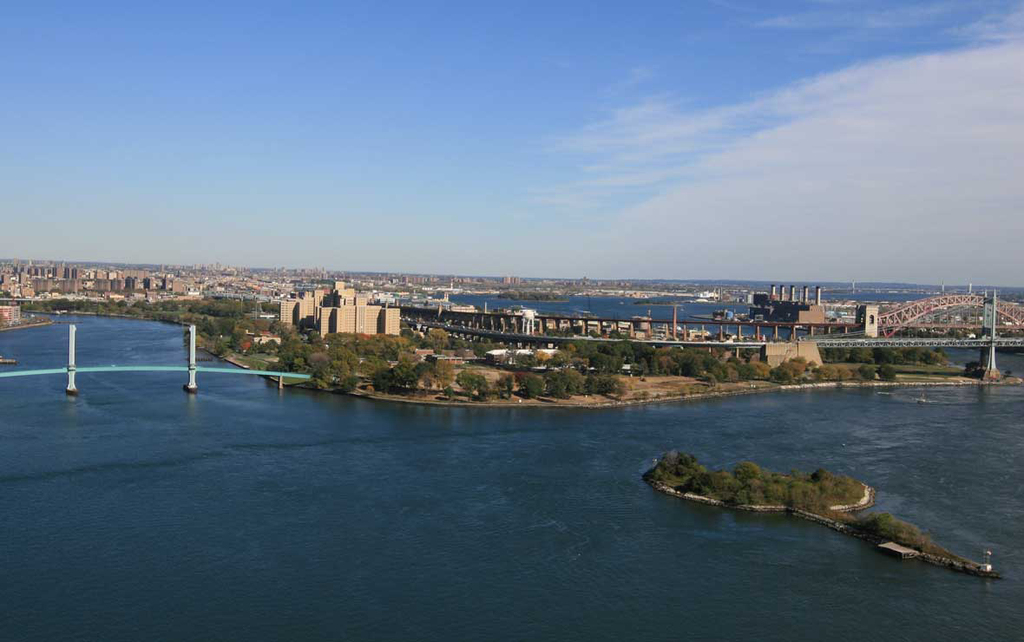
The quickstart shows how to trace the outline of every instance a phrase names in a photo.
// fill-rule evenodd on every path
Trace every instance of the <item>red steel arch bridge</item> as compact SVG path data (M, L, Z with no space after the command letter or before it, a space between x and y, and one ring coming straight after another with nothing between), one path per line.
M944 311L968 308L983 308L987 301L985 296L974 294L943 294L924 299L908 302L897 307L879 313L877 320L879 334L885 337L892 337L901 329L918 327L941 328L964 327L974 327L978 324L962 323L920 323L924 319ZM998 302L996 308L997 312L996 323L999 328L1005 330L1014 328L1024 330L1024 306L1006 302Z

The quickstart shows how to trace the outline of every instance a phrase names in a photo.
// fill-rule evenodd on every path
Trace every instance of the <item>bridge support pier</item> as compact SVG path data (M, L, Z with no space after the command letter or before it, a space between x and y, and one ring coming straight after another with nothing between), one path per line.
M196 382L196 373L197 369L196 362L196 325L189 325L189 351L188 374L188 382L182 387L188 394L196 394L199 390Z
M993 344L986 347L982 348L980 361L983 365L983 372L982 379L988 381L1000 380L1002 376L996 365L995 352L995 345Z
M75 383L76 365L76 326L72 324L69 327L69 357L67 369L68 380L67 381L66 394L69 396L78 396L78 390Z

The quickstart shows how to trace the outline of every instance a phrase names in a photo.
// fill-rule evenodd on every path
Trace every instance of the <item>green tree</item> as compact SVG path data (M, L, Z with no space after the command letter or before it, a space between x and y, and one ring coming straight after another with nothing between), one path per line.
M879 367L878 372L879 377L884 381L896 381L896 370L891 364L886 363Z
M770 375L771 381L784 385L793 383L794 379L793 374L791 369L785 368L784 364L772 369L771 370Z
M519 389L520 393L527 398L533 399L538 398L544 394L545 388L545 381L540 375L529 373L521 377L519 385Z
M489 393L489 387L485 377L469 370L463 370L456 378L456 382L469 397L477 396L483 400Z
M417 363L408 355L402 355L398 362L392 369L392 384L396 387L408 390L413 390L417 389L420 378L420 372L417 368Z
M964 370L964 375L968 377L981 378L984 372L980 362L978 361L971 361L966 364Z
M860 378L866 381L870 381L875 379L876 370L872 365L864 364L859 366L857 371Z
M864 347L860 347L856 348L851 348L849 354L848 361L855 363L864 363L866 364L875 362L875 358L873 354L872 349Z
M749 461L743 461L736 465L733 475L742 483L748 483L753 480L761 478L761 468L754 463Z
M816 369L814 376L817 381L834 381L839 380L840 376L838 367L830 364L825 364Z
M391 392L394 386L391 368L385 366L377 369L372 375L371 380L374 390L380 392L387 394Z
M503 374L497 381L496 387L500 396L503 398L508 399L512 397L515 387L515 379L513 375L509 374Z
M432 364L432 382L438 387L443 389L451 385L455 379L455 367L449 360L439 359Z
M546 392L549 396L561 399L566 399L575 395L581 394L585 389L585 381L583 376L579 372L569 369L549 372L545 376L545 380Z
M448 344L449 336L445 330L438 328L432 328L428 330L426 337L426 341L435 352L439 352L445 348Z
M585 386L585 391L589 394L596 394L614 396L621 396L625 391L625 386L622 381L618 376L610 374L595 374L586 377Z

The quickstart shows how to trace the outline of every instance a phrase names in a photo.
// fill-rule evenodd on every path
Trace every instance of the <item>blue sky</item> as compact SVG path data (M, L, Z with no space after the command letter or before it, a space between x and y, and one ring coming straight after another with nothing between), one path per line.
M942 2L708 0L703 2L426 3L253 2L239 3L22 3L0 9L0 180L3 256L94 260L308 266L355 270L608 277L835 279L1018 283L1024 267L1020 145L1024 140L1024 4L1014 1Z

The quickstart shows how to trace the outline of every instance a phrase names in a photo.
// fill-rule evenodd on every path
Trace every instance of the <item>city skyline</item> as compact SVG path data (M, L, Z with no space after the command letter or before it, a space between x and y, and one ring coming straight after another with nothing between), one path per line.
M122 261L96 261L68 259L0 257L0 268L15 261L23 266L50 267L69 266L91 268L110 268L119 270L150 269L157 271L181 271L237 270L257 272L290 272L298 274L318 273L323 280L345 275L429 277L435 279L458 279L505 280L504 285L514 287L526 281L540 283L592 282L597 283L671 283L703 285L754 285L766 287L784 282L802 285L815 283L832 287L855 288L858 284L866 288L895 286L928 288L980 290L987 288L1000 288L1009 291L1024 289L1024 285L1009 283L988 283L969 280L945 282L849 279L843 280L818 279L812 275L792 278L680 278L660 277L642 278L623 276L592 278L585 275L559 275L525 276L496 273L471 273L345 269L326 266L303 266L241 265L210 261L186 264L148 262L134 263Z
M643 13L586 5L453 8L447 14L410 4L400 11L351 6L343 10L258 3L242 11L185 4L171 10L106 4L88 9L15 8L4 25L5 104L5 237L17 239L18 254L187 265L211 262L387 272L651 279L757 278L769 263L774 277L929 283L959 280L1013 284L1024 265L1019 256L1024 196L1018 150L1024 139L1024 3L995 0L975 3L921 2L780 3L708 2L683 9L660 3ZM359 237L364 243L338 243L337 237Z

